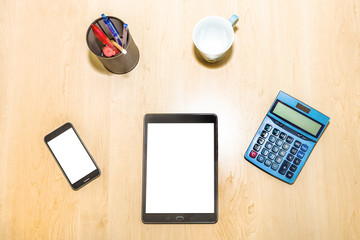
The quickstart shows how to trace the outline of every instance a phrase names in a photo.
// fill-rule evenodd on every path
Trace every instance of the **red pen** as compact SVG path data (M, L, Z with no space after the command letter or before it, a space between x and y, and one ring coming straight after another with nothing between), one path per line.
M105 45L109 47L114 51L115 51L115 54L118 54L120 51L116 48L113 45L109 39L96 25L92 24L91 26L94 33L97 38Z

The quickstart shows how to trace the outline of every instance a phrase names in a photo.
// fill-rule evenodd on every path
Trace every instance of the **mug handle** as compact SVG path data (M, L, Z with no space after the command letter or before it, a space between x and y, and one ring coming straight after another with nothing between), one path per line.
M238 16L234 14L234 15L231 16L228 20L232 26L234 28L237 23L239 19L239 17Z

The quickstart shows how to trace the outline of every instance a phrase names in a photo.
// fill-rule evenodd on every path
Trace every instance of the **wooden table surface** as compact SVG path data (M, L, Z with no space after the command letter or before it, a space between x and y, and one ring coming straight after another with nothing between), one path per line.
M334 0L272 1L158 0L48 1L44 0L26 1L1 1L0 20L0 214L0 239L360 239L360 2ZM147 113L217 113L219 121L219 220L217 224L191 225L145 225L141 221L142 139L143 116ZM290 94L329 116L331 120L295 183L290 186L261 171L244 159L244 153L274 99L280 90ZM124 75L112 74L105 70L101 63L88 49L85 39L87 27L102 13L118 17L128 22L132 36L140 51L140 61L134 70ZM77 192L72 190L43 141L44 136L67 121L72 122L102 171L102 176ZM235 42L224 60L215 64L206 64L198 55L192 41L192 30L198 20L209 15L218 15L227 18L235 13L240 17L235 33Z

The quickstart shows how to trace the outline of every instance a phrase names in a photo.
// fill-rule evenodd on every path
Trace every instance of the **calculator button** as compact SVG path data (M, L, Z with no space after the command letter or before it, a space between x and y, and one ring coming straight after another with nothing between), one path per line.
M263 161L264 163L265 157L262 155L258 155L257 160L258 161L262 163Z
M295 172L297 170L297 166L293 164L290 166L290 170L293 172Z
M268 136L268 132L264 130L265 131L262 131L260 135L262 136L260 137L266 138Z
M258 144L262 145L265 141L265 139L259 137L257 141Z
M264 163L266 166L270 166L272 162L268 159L266 159Z
M272 133L273 135L278 136L280 132L279 130L275 128Z
M271 169L276 170L278 169L279 165L278 163L274 162L271 167Z
M269 142L266 142L265 146L266 147L264 148L271 149L273 145Z
M270 151L264 148L263 149L261 152L262 155L266 156L269 152Z
M294 174L292 172L288 171L286 175L287 178L290 179L292 178Z
M296 155L296 154L298 150L294 147L292 147L290 151L291 154Z
M283 132L281 132L279 136L280 139L284 140L285 139L287 135Z
M275 162L279 163L279 165L282 161L282 158L278 156L275 158Z
M272 148L272 152L277 153L279 151L279 147L278 147L274 145Z
M279 156L284 157L286 155L286 151L285 151L281 149L278 154Z
M301 142L296 140L294 143L294 145L297 149L298 148L301 146Z
M272 128L273 127L269 124L266 124L264 128L268 133Z
M257 155L257 153L256 152L252 150L249 155L250 155L251 158L255 158Z
M293 161L295 157L291 154L288 154L286 159L291 162L292 161Z
M284 175L288 168L289 168L290 164L290 162L286 161L284 161L281 166L279 170L279 173L283 175Z
M298 165L302 162L301 161L299 158L295 158L294 162L293 163L297 165Z
M289 136L286 138L286 142L290 144L293 142L294 138L290 136Z
M305 144L303 144L300 149L301 151L306 152L308 150L308 146Z
M283 141L284 140L279 139L276 140L276 145L280 147L281 145L282 147Z
M274 135L271 135L268 140L273 143L275 142L276 138Z
M274 160L276 156L274 153L270 152L268 156L268 157L270 160Z
M297 155L298 158L302 159L304 157L305 153L301 151L299 151Z
M261 146L257 144L255 144L253 148L253 150L257 151L258 152L261 148Z
M287 143L284 143L282 147L284 150L288 150L290 147L291 146Z

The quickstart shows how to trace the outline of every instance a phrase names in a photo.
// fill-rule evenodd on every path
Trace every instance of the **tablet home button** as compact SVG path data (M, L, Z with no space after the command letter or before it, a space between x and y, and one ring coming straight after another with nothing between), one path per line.
M182 216L178 216L177 215L176 220L184 220L184 217Z

